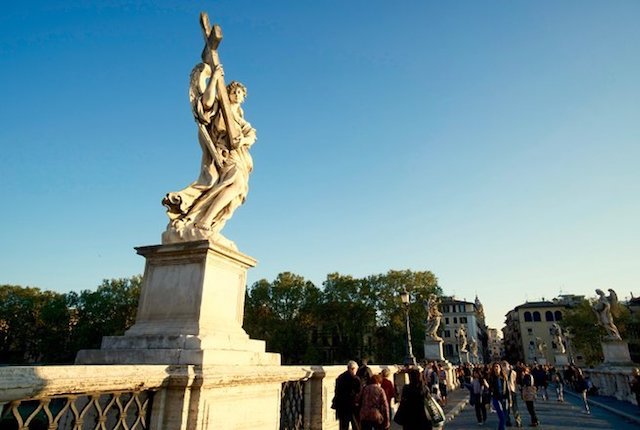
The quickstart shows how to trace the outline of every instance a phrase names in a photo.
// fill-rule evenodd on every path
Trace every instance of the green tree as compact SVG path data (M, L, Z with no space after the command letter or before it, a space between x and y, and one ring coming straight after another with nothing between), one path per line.
M313 323L314 310L319 302L320 298L320 290L311 282L306 280L302 277L289 272L285 272L278 275L272 283L261 279L250 288L246 297L244 328L251 337L266 340L268 350L281 353L283 362L289 364L303 363L308 354L309 339Z
M351 359L371 358L375 357L374 345L372 341L376 328L376 309L372 301L368 299L369 291L362 288L366 285L362 280L332 272L323 283L323 300L317 312L316 329L320 331L320 336L325 345L321 345L327 353L322 354L326 361L343 363Z
M423 358L424 352L422 347L425 334L426 311L424 305L429 295L433 293L441 295L442 291L438 285L436 276L431 271L391 270L385 274L373 275L364 279L368 293L369 299L377 311L377 330L375 338L377 355L376 360L382 362L401 362L405 354L405 331L405 311L399 297L400 293L405 289L408 291L410 299L409 312L413 351L417 358Z
M0 290L0 362L8 364L21 364L39 362L46 362L55 363L64 362L68 352L68 344L70 328L70 316L64 295L49 291L42 291L38 288L7 285L1 285Z
M94 291L84 290L80 294L72 293L68 295L68 302L74 315L74 324L72 332L72 348L76 351L80 349L89 349L100 348L102 336L116 336L121 335L134 324L142 280L140 276L134 276L130 278L103 280L102 284Z

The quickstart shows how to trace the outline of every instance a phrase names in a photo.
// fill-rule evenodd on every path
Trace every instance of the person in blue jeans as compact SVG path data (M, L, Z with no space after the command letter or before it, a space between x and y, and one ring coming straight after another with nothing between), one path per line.
M507 376L500 363L496 362L491 365L489 376L489 389L491 397L492 405L495 410L498 417L498 430L506 430L506 421L505 400L509 397L507 392L508 388Z

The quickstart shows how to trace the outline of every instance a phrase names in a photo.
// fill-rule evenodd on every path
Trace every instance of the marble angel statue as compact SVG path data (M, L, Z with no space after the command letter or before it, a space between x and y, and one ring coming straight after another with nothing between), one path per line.
M241 106L247 95L247 88L242 84L233 80L229 85L224 86L224 73L215 48L207 45L202 56L202 62L196 65L191 73L189 95L192 111L198 129L198 139L202 154L199 177L192 183L180 191L168 193L161 203L166 207L170 222L162 237L164 243L169 243L208 239L234 249L235 245L220 234L220 230L238 207L243 204L248 193L249 175L253 168L253 162L249 150L256 140L256 131L244 117L244 112ZM210 41L209 33L212 29L206 28L205 40Z
M563 332L561 327L557 323L553 323L551 330L553 338L553 341L556 345L560 354L565 354L566 351Z
M478 343L475 337L472 337L470 341L470 347L471 355L475 358L479 357L478 356Z
M598 295L596 302L591 306L597 316L598 322L607 332L607 340L622 340L613 318L612 311L618 304L618 299L617 295L613 289L609 289L609 294L608 298L600 288L595 290Z
M456 335L458 339L458 344L460 353L461 352L468 352L468 345L466 329L464 325L460 325Z
M430 294L426 303L425 304L425 309L427 313L426 330L425 329L426 338L431 340L440 341L443 339L438 336L437 332L441 322L442 314L439 309L440 298L434 293Z

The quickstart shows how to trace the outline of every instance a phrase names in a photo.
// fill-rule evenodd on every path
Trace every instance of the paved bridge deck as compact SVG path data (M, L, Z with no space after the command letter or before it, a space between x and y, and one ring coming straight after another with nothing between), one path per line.
M554 430L582 429L589 430L613 429L617 430L636 429L640 428L640 408L630 403L617 400L610 397L598 396L590 397L591 414L587 415L583 411L582 401L577 395L565 391L565 402L558 402L555 396L555 390L549 389L550 399L546 401L537 400L535 404L540 425L539 429ZM449 393L448 405L444 408L449 420L445 426L445 430L467 430L473 428L486 428L493 429L497 428L498 420L496 414L488 411L487 420L483 427L478 426L473 406L467 405L468 393L467 389L457 389ZM523 401L519 401L518 405L522 416L523 427L529 427L530 418ZM395 430L402 430L402 427L394 423L391 428Z

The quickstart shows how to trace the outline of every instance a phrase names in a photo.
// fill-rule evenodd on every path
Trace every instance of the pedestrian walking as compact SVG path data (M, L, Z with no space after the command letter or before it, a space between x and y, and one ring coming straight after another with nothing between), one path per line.
M553 378L552 379L555 385L555 388L558 402L564 402L564 379L561 372L558 371L553 374Z
M635 396L637 404L640 408L640 369L636 367L633 371L633 377L630 383L630 387L631 391Z
M506 430L506 421L505 400L507 399L508 391L506 374L503 370L500 362L494 362L491 367L488 381L489 385L489 389L491 396L491 403L498 417L498 423L497 430Z
M335 385L335 395L332 404L332 408L336 410L336 414L339 419L339 430L349 430L350 424L352 430L360 430L359 425L358 412L357 410L358 406L357 402L361 387L360 379L356 375L358 364L354 361L349 361L347 365L347 371L338 376Z
M432 430L432 424L425 410L425 396L428 395L428 388L424 382L422 373L416 369L410 369L408 373L409 375L409 383L404 386L402 390L400 404L393 420L402 426L404 430Z
M361 430L386 430L390 428L390 419L388 402L384 391L381 386L382 377L377 374L370 376L367 384L361 391L359 400L360 408L359 416L360 420L360 426Z
M531 419L531 423L530 426L535 427L539 426L539 421L535 409L535 403L537 389L533 378L528 367L524 365L523 369L522 384L522 397L525 402L528 411Z
M576 374L576 381L575 385L576 391L581 397L583 402L584 408L585 408L583 412L587 414L591 414L590 409L588 402L587 393L588 393L589 385L581 369L578 368Z

